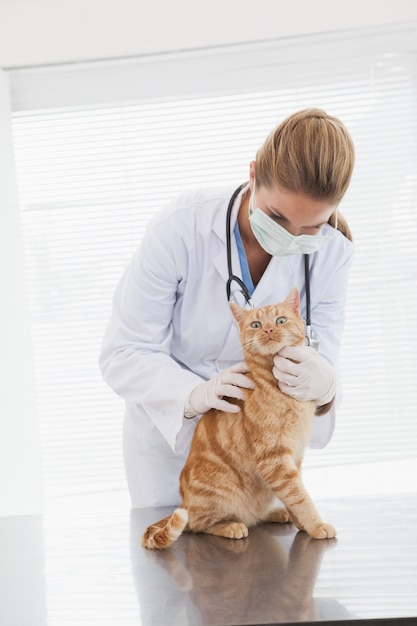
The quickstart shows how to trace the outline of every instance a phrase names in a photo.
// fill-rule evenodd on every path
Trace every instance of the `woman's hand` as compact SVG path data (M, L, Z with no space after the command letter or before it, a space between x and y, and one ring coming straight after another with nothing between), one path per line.
M223 411L238 413L240 410L239 406L231 403L223 398L226 397L244 400L244 394L241 388L253 389L254 385L253 381L245 375L249 370L245 362L241 362L227 369L221 371L209 381L199 384L190 394L186 402L184 414L185 418L192 418L213 408Z
M284 347L274 358L273 375L277 379L280 390L299 401L306 401L315 400L321 406L327 404L334 398L336 391L336 376L334 370L327 362L314 348L307 346Z

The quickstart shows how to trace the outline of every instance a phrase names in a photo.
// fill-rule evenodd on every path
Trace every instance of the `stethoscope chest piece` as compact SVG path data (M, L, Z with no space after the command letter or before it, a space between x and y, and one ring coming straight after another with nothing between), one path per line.
M318 351L319 347L319 339L318 334L310 327L312 326L307 326L306 329L306 335L307 345L313 348L317 351Z

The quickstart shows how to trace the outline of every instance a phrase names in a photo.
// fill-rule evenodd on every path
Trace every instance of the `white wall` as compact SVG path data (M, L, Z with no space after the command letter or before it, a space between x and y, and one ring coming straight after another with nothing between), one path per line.
M292 0L173 0L28 0L0 0L0 67L12 67L111 58L235 43L376 25L387 23L404 22L417 19L417 2L413 0Z
M27 294L25 278L14 167L7 74L0 69L0 273L1 295L0 324L0 515L34 514L42 512L43 504L39 436L36 409L34 375L33 371Z

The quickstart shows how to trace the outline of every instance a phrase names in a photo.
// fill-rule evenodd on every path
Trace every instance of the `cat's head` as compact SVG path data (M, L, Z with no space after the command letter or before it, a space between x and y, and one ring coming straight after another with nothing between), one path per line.
M242 345L245 353L256 355L275 355L284 347L302 344L305 338L304 328L299 309L300 303L298 289L294 287L289 293L286 299L281 303L247 310L230 301L230 307L239 327Z

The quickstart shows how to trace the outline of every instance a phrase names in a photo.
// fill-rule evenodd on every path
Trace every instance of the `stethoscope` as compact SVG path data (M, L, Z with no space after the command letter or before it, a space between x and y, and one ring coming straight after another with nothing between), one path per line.
M242 279L233 274L231 246L231 216L234 203L241 190L248 184L244 183L235 190L230 199L227 210L226 219L226 239L227 255L228 277L226 285L227 299L231 300L231 286L233 282L237 283L244 298L247 304L252 308L254 307L249 291ZM311 308L310 285L310 276L309 255L304 253L305 288L306 294L306 318L305 327L307 344L317 350L319 346L319 338L317 334L311 327Z

